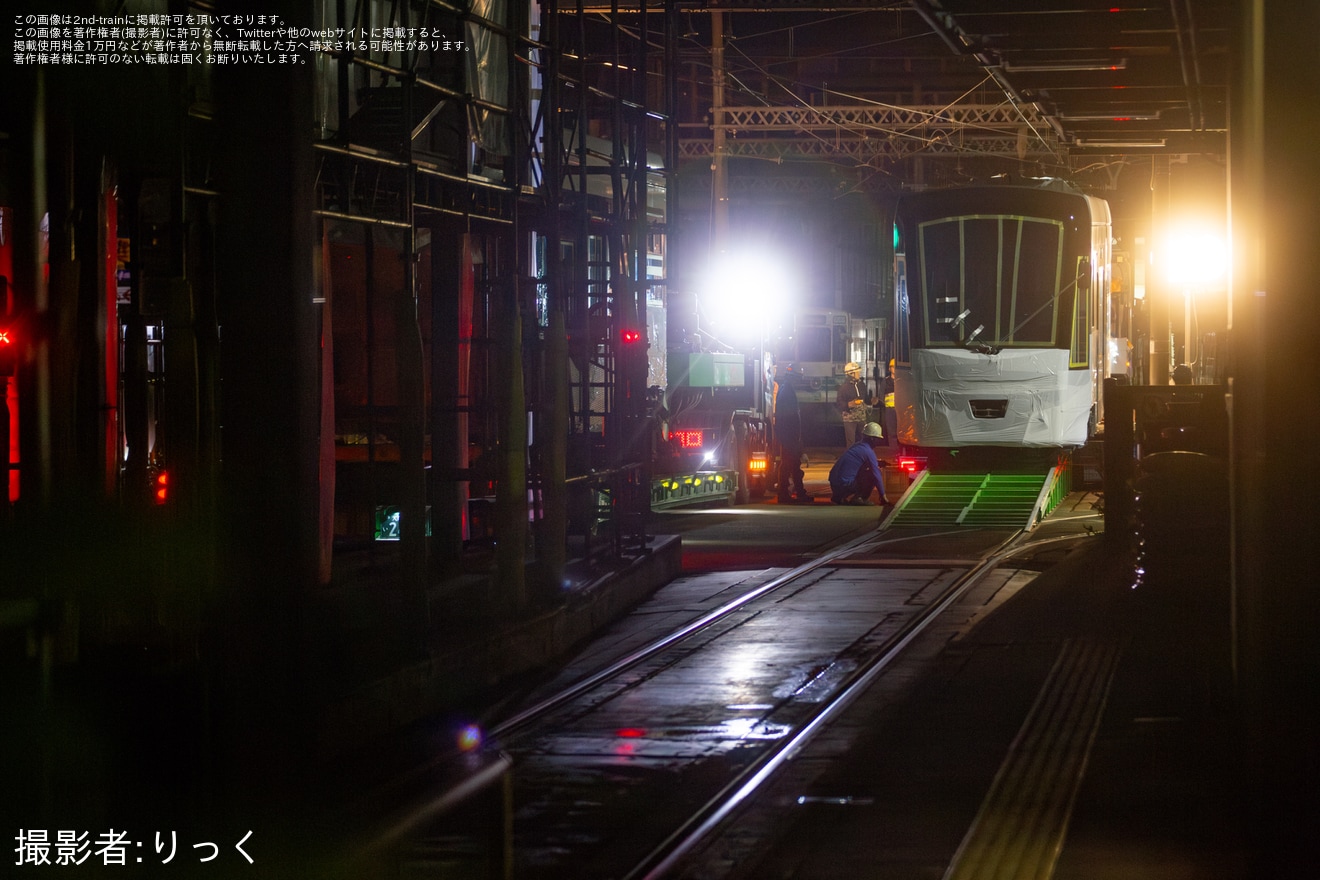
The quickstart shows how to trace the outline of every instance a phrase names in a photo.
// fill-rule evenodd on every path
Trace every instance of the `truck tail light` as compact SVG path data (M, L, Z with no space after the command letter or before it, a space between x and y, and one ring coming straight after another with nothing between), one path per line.
M703 431L699 430L679 430L670 432L670 440L677 443L683 449L701 449L704 441Z

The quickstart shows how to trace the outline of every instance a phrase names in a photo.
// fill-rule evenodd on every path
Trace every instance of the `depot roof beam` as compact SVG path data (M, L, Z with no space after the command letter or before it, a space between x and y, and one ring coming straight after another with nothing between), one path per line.
M1019 138L1005 135L998 137L982 137L961 141L945 137L918 138L898 137L793 138L732 139L726 142L726 155L732 158L756 158L776 161L795 158L848 158L863 162L875 158L900 159L918 155L936 155L953 157L973 155L1012 158L1051 159L1058 158L1054 151L1039 145L1023 149ZM714 153L709 139L681 139L679 143L680 157L686 159L709 157Z
M1015 131L1025 124L1024 109L1030 117L1030 105L1019 107L1001 103L992 105L962 104L953 105L903 106L884 105L768 106L725 107L726 128L742 131L793 131L814 130L833 131L840 128L861 131L912 131L935 128L944 129L953 128L977 130Z
M876 157L899 158L915 155L993 155L1023 158L1056 158L1059 146L1050 127L1032 124L1031 107L968 104L899 107L890 105L743 107L727 107L722 125L688 124L681 129L724 130L729 156L773 159L838 156L864 160ZM685 138L680 143L680 155L686 158L712 155L711 139ZM780 134L811 135L807 137L779 137Z

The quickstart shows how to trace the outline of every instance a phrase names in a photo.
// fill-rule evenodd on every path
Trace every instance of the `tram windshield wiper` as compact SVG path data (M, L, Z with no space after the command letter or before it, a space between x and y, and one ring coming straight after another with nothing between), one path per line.
M969 350L979 353L991 355L997 354L1003 349L999 346L992 345L984 342L979 343L974 340L984 331L986 325L982 324L970 333L963 342L963 346Z
M954 317L948 320L948 333L950 341L958 344L962 344L963 338L962 334L965 320L971 313L971 309L969 308L964 310Z
M985 331L985 324L980 324L969 334L962 336L961 332L965 325L965 321L971 314L972 310L969 308L964 310L950 321L950 339L960 346L971 351L984 354L998 354L1003 347L981 342L976 342L977 337Z

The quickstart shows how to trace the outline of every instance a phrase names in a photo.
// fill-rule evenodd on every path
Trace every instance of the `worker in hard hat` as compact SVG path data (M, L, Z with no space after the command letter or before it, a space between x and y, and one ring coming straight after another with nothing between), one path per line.
M862 426L869 421L870 405L874 403L861 379L861 366L854 362L848 362L844 369L844 378L838 386L835 404L840 413L844 431L845 449L858 442Z
M832 466L829 476L832 504L870 505L871 492L879 489L879 503L887 507L892 505L885 492L883 476L875 448L883 444L882 430L877 422L868 422L861 428L861 440L849 447Z

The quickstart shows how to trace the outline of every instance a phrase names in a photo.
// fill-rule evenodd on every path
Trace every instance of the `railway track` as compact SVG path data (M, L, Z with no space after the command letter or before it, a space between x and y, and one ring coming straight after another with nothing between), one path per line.
M746 579L720 592L735 594L659 638L620 651L591 670L572 669L486 734L488 754L497 756L505 779L504 828L510 839L494 850L471 843L472 830L457 828L437 807L413 807L391 828L387 847L399 876L453 876L452 867L461 861L505 859L507 875L522 878L656 878L672 875L685 857L713 835L811 740L845 715L848 707L973 590L984 594L973 603L982 610L996 593L1010 594L1024 579L998 567L1004 559L1038 542L1022 531L962 530L903 536L872 533L839 546L807 564Z

